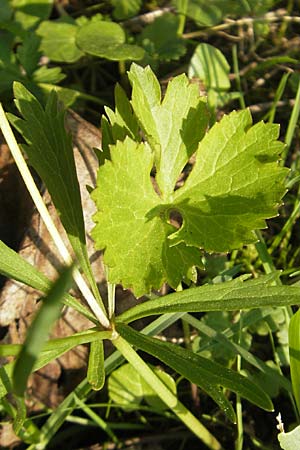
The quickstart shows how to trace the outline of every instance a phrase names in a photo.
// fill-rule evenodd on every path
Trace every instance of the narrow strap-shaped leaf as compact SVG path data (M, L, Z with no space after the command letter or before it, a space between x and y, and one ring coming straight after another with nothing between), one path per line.
M6 245L0 240L0 273L7 277L23 283L45 294L48 292L51 286L51 282L45 275L40 272L33 266L25 260L17 253ZM94 316L78 301L69 294L65 294L63 298L64 304L73 308L82 314L94 323L98 323Z
M299 309L293 316L290 321L289 326L289 346L290 362L291 378L293 391L298 410L299 413L300 409L300 314Z
M86 248L84 223L79 185L77 177L71 138L66 132L64 125L64 111L59 111L57 95L53 90L50 94L45 109L39 103L35 97L20 83L14 83L14 92L17 107L24 119L8 114L10 121L22 135L28 144L23 146L27 154L30 162L45 184L51 196L53 202L60 215L61 220L66 231L77 258L90 283L98 302L104 307L92 273Z
M87 378L93 389L94 390L101 390L105 382L104 358L104 354L103 341L99 340L90 343L90 349L89 360L88 365Z
M269 286L269 278L263 277L242 283L240 279L214 285L207 285L185 290L185 291L173 293L169 295L142 303L126 311L117 318L117 321L121 321L126 323L148 316L174 312L190 312L225 311L252 309L270 306L285 306L299 303L300 295L300 286Z
M291 382L276 369L267 365L264 361L259 358L246 349L229 338L226 334L232 335L234 334L232 328L219 332L215 330L189 314L185 314L184 320L205 335L211 338L211 341L209 345L204 348L207 350L217 342L228 349L233 350L237 354L238 354L249 364L257 368L269 378L270 382L277 384L283 388L290 394L292 390ZM243 328L246 328L245 322L243 319ZM240 325L239 322L233 325Z
M118 324L117 329L120 334L130 343L140 349L154 356L166 364L192 382L203 388L209 395L217 401L214 392L220 386L230 389L260 407L267 410L273 410L272 402L262 389L248 379L233 371L217 363L202 357L199 355L172 343L163 342L159 340L142 334L136 331L124 324ZM218 398L218 403L224 410L224 406L220 401L220 395Z
M15 393L22 397L26 388L27 380L41 351L53 324L58 318L60 314L62 306L62 298L64 294L69 288L71 284L73 267L65 269L65 270L53 285L46 298L45 298L32 323L28 330L26 339L15 365L13 375L13 384Z
M45 449L49 441L56 433L65 420L68 415L72 413L77 404L75 399L78 397L84 399L91 390L91 386L85 378L64 400L52 413L41 429L41 438L40 443L42 443L41 450ZM159 333L177 321L180 315L176 314L167 314L167 315L159 317L142 330L147 334L154 333ZM105 360L105 372L107 376L109 374L121 364L124 358L122 356L117 350L106 359Z
M93 342L98 341L102 342L103 339L111 339L111 331L98 331L95 329L91 329L67 337L49 340L44 346L35 363L32 369L32 372L40 369L46 365L51 361L58 358L76 346ZM11 362L0 368L0 399L8 393L12 391L11 382L12 374L15 366L15 362ZM21 344L6 344L0 345L0 357L17 356L20 352L22 348Z

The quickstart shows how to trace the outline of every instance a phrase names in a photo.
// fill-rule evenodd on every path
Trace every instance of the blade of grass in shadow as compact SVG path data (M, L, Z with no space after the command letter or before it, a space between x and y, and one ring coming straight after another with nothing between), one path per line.
M290 148L295 131L298 122L300 111L300 77L298 74L298 87L296 95L295 102L289 122L288 127L285 138L286 147L283 154L282 155L282 164L284 165L285 162Z
M70 288L71 284L73 267L69 267L63 271L58 279L53 285L47 296L44 300L33 321L28 330L25 342L15 364L13 374L13 385L15 393L19 396L23 396L26 389L27 380L41 351L53 324L59 317L62 309L62 298L65 292Z

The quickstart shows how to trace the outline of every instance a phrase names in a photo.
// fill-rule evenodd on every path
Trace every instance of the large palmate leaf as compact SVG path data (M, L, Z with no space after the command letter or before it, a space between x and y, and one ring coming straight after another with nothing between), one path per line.
M278 126L261 122L251 127L252 122L249 110L243 110L226 116L210 130L200 144L197 151L197 159L193 170L182 189L178 190L174 196L174 204L183 217L183 227L172 236L173 244L183 241L187 244L202 247L209 251L227 251L256 240L253 230L266 227L265 218L276 216L279 200L285 192L284 182L288 169L278 167L278 156L283 148L283 144L277 140L279 132Z
M147 219L147 213L158 206L160 200L153 188L150 177L150 173L153 163L153 157L149 147L142 143L136 143L128 138L123 143L119 141L116 146L111 147L111 161L107 161L99 172L98 184L105 180L104 184L93 192L93 196L99 211L94 217L99 224L93 231L93 236L99 248L106 247L105 256L105 262L110 268L109 273L110 281L116 283L120 280L126 285L134 288L136 294L141 295L153 287L159 288L166 278L175 289L193 264L201 264L199 252L192 247L188 248L184 245L169 247L168 235L175 231L174 227L167 223L158 215L151 219ZM112 205L111 193L114 192L114 200ZM177 266L174 261L180 262Z
M52 91L48 99L45 110L34 96L19 83L14 83L14 91L17 107L24 119L9 114L9 119L22 135L27 143L23 147L27 154L30 162L46 185L66 231L77 258L93 289L94 294L101 304L101 298L92 274L86 248L84 221L83 216L80 193L75 164L71 138L66 132L64 125L64 111L59 110L56 92Z
M190 85L184 74L170 80L163 102L159 82L149 67L144 69L133 63L129 76L132 86L132 107L146 142L134 142L136 131L125 124L134 122L130 108L123 112L122 121L110 112L108 120L104 120L105 126L106 158L111 159L99 168L97 186L93 194L99 212L95 215L96 226L93 233L97 248L105 250L104 260L110 269L110 281L132 288L136 295L144 294L153 287L158 288L165 280L175 289L183 277L188 276L189 269L200 264L198 248L210 251L227 251L257 240L253 230L265 227L265 219L276 215L279 202L285 192L284 181L288 170L278 166L278 159L284 145L278 141L278 126L261 122L253 126L249 110L232 113L213 126L204 137L207 125L206 106L195 85ZM196 161L183 186L176 190L176 183L186 164L195 152ZM156 170L155 181L151 177L153 166ZM107 153L109 143L113 144Z

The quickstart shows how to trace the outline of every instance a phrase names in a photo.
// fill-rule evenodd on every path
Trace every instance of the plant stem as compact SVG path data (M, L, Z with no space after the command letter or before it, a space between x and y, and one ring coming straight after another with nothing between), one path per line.
M241 109L245 109L246 107L243 91L241 87L241 82L239 68L238 64L237 45L234 45L232 49L232 54L234 71L236 79L237 88L240 94L239 101Z
M105 273L107 282L108 298L108 316L110 320L114 315L115 311L115 290L116 286L114 283L110 283L108 280L109 276L109 269L106 265L105 268Z
M286 160L291 143L293 138L298 121L300 112L300 76L299 78L298 87L294 105L291 116L289 122L288 127L285 138L286 148L283 154L282 155L282 161L283 165Z
M50 215L30 172L7 119L1 103L0 104L0 128L13 156L24 182L38 211L62 258L66 265L71 265L73 261L71 256L62 239L60 234L55 225ZM101 324L105 328L110 328L110 323L105 312L100 306L91 291L83 277L77 268L74 268L73 273L73 278L88 304Z
M242 450L243 448L243 428L242 407L241 397L238 393L236 396L236 407L237 425L237 429L238 433L237 438L235 445L235 450ZM239 337L238 344L241 345L241 343L243 324L242 325L243 318L242 311L240 311L240 319L239 323L240 323ZM239 353L237 356L237 373L240 373L242 365L242 361L241 356Z
M187 10L188 4L188 0L179 0L181 1L177 2L177 8L178 12L179 22L177 33L179 37L181 37L184 31L186 19Z
M122 354L126 359L137 371L162 400L178 417L210 450L221 450L222 446L217 440L182 403L178 400L177 396L172 393L168 388L154 373L127 341L118 335L112 342L114 345Z

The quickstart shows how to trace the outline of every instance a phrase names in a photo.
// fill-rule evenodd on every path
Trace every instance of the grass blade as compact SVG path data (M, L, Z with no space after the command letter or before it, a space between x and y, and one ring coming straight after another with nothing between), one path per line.
M28 378L41 351L50 331L54 321L58 319L61 311L62 305L61 301L64 294L69 288L71 284L73 267L70 267L63 272L59 278L54 284L38 311L34 320L28 330L27 337L14 367L13 376L13 384L15 393L19 396L23 396L26 388Z
M290 365L292 385L294 396L299 413L300 411L300 310L298 310L292 317L290 321L289 328L289 343Z

